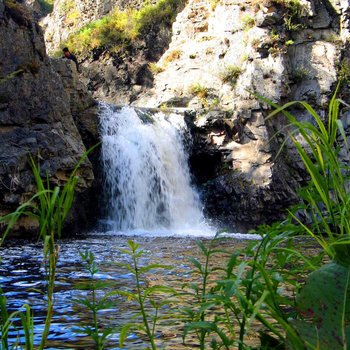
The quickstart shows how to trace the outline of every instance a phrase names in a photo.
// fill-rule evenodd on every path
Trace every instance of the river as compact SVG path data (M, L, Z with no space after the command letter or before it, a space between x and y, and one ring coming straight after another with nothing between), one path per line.
M58 242L60 248L55 291L55 308L48 345L50 349L94 349L94 344L90 338L76 332L82 325L91 325L91 314L84 308L72 300L91 296L91 291L81 290L82 284L92 280L83 265L79 253L88 250L94 253L100 272L95 276L96 280L112 282L112 286L100 292L100 296L107 291L119 289L134 291L135 287L135 280L132 274L118 264L121 263L130 263L130 258L120 250L127 248L127 241L131 239L140 244L145 253L139 263L143 266L150 263L170 265L174 268L170 270L158 270L150 271L146 276L146 282L151 285L156 284L166 285L181 290L181 286L194 281L199 277L191 273L193 266L189 260L189 256L200 257L200 252L196 244L196 238L187 236L168 237L132 236L107 233L94 233L84 236L78 236L73 239L65 239ZM43 263L42 246L40 242L18 241L11 240L8 244L1 249L2 263L0 267L0 280L3 291L8 300L9 310L16 310L25 303L30 304L34 312L35 332L35 343L39 343L43 325L46 307L45 298L41 292L45 292L45 269ZM119 335L118 327L130 321L138 312L136 305L129 302L123 298L116 296L111 298L114 306L99 312L99 318L102 325L117 327L111 336L106 349L118 349ZM193 349L195 339L189 336L184 345L182 339L183 324L180 320L179 314L177 319L162 321L159 328L158 341L162 348L171 349ZM137 333L131 333L123 349L145 349L146 345ZM243 240L228 238L224 242L225 247L232 251L246 244ZM10 334L13 341L21 334L15 331ZM179 311L184 305L176 305L175 310ZM255 236L245 236L250 239ZM203 239L208 244L209 240Z

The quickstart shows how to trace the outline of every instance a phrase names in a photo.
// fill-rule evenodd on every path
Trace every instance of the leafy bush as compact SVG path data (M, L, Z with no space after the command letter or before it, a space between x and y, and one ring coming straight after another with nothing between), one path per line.
M66 44L69 47L74 47L75 52L81 53L85 53L93 49L101 47L107 48L121 42L124 43L128 43L135 38L136 34L133 22L133 17L134 11L123 11L115 10L112 14L104 17L96 21L91 22L80 29L77 33L70 36Z
M196 83L191 86L189 90L190 94L194 95L201 99L205 99L208 96L209 90L208 88L204 86L199 83Z
M253 17L249 15L245 15L243 18L244 30L248 30L253 27L254 27L255 23L255 21Z
M86 53L91 50L98 48L108 49L121 44L124 46L130 45L135 39L139 38L153 30L158 31L161 26L170 26L179 10L184 3L184 0L160 0L157 4L153 5L146 4L139 10L128 9L123 11L117 9L112 13L98 20L90 22L75 33L71 34L64 46L74 47L74 51L78 53Z
M135 22L136 30L141 36L153 30L156 30L162 26L170 26L175 19L177 14L182 7L185 3L185 0L160 0L154 5L147 5L141 8L137 13L136 11L134 20Z
M229 65L231 66L227 66L223 72L220 75L221 80L225 83L229 83L232 87L235 87L236 84L238 79L242 72L242 70L240 67L233 65Z

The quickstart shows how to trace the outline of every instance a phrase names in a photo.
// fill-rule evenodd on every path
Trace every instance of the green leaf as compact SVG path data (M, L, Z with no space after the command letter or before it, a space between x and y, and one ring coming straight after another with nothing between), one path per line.
M142 267L139 268L140 273L144 273L149 271L153 269L163 269L170 270L174 268L170 265L155 264L152 264Z
M298 313L302 319L297 325L298 331L305 340L316 346L319 344L319 349L345 349L350 340L350 302L350 290L349 286L350 274L350 268L339 264L335 262L332 262L311 273L308 277L305 285L297 297L297 309Z
M122 327L120 332L119 343L120 347L123 347L125 341L129 332L131 329L144 330L144 328L140 325L136 323L127 323Z
M196 242L197 246L201 249L202 253L206 256L208 256L209 253L208 250L202 241L198 240Z
M115 294L126 297L129 300L138 300L138 296L135 292L135 294L131 292L119 290L117 290L116 289Z
M172 288L166 286L160 285L155 285L151 287L145 289L144 296L146 298L148 296L155 294L163 293L172 294L174 295L177 294L176 290Z
M132 252L136 252L139 249L140 245L131 240L128 240L128 245Z
M203 273L203 268L201 264L196 258L191 257L187 258L191 261L194 266L198 269L200 273Z

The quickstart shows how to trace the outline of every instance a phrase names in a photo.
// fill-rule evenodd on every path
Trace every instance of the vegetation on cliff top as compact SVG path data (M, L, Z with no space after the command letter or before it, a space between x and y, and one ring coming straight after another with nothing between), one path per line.
M74 47L74 51L79 54L85 54L90 51L99 48L110 49L127 46L137 39L152 31L158 31L161 26L170 26L175 19L176 15L183 6L186 0L160 0L157 4L151 5L146 3L140 10L128 9L122 11L117 9L110 14L105 16L100 19L91 22L84 26L75 33L71 34L64 46Z

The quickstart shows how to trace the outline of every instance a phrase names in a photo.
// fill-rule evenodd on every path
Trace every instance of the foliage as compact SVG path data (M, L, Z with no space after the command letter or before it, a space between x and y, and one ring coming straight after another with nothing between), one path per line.
M287 11L284 20L286 28L291 31L298 31L305 27L304 26L301 22L301 18L304 14L305 10L303 5L300 0L275 0L275 2L277 2L281 3L285 7Z
M70 11L67 15L66 21L69 26L74 26L78 23L80 15L80 14L79 10L75 9L71 11Z
M245 15L242 20L242 21L244 25L244 30L248 30L253 27L254 27L255 23L255 21L253 17L249 15Z
M0 288L0 311L1 319L0 326L1 340L1 344L0 348L6 350L10 348L9 346L8 335L10 331L12 332L21 328L23 332L24 336L24 342L26 350L34 350L34 326L33 322L32 311L29 305L27 304L22 305L18 310L13 312L9 314L7 306L7 301L6 297L2 294L2 290ZM18 340L16 344L11 344L11 348L16 349L20 347L19 340ZM20 327L18 327L18 321L20 318ZM20 335L18 335L18 339L20 340Z
M199 83L198 83L191 85L189 90L190 94L194 95L201 99L205 99L208 96L209 90L208 88L204 86Z
M164 68L161 66L153 62L152 62L148 64L148 66L151 72L155 74L156 74L160 73L164 71Z
M318 270L310 274L305 285L297 297L297 310L302 319L296 323L299 333L315 347L319 346L323 349L346 349L350 336L350 305L348 301L350 300L350 263L343 265L336 262L332 262L325 265ZM349 261L350 255L347 255Z
M204 287L208 280L208 275L211 271L220 270L219 265L208 270L208 257L214 254L212 250L200 247L206 258L203 266L197 259L192 259L193 264L202 277L203 286L194 285L192 289L196 292L198 307L191 307L186 313L191 316L185 332L195 331L199 337L199 346L204 349L205 343L204 337L214 333L217 337L212 340L211 345L213 349L228 348L235 343L240 350L246 349L246 336L252 323L257 321L261 322L261 348L272 348L272 343L283 348L287 345L291 349L344 348L349 334L350 311L347 301L349 296L350 239L349 234L350 195L347 190L349 178L349 169L339 154L342 143L348 150L346 136L339 115L339 102L335 93L329 105L328 120L326 126L321 118L311 106L305 102L291 102L279 107L264 98L260 98L275 108L270 117L282 112L294 128L290 136L310 176L311 180L308 185L299 191L301 204L291 209L287 220L272 226L262 226L257 230L263 237L260 243L244 251L245 258L241 260L238 252L233 253L226 265L226 276L209 286ZM323 247L321 253L313 257L304 256L295 246L295 238L297 234L310 236ZM299 121L285 109L301 104L312 117L314 122ZM302 286L296 277L305 275L312 271L298 297L288 294L285 290L293 290L295 294ZM333 261L319 268L324 254L328 254ZM308 219L307 223L302 222L296 215L302 211ZM216 308L224 309L224 315L215 313ZM296 137L297 133L302 137L303 141Z
M168 51L166 55L163 60L165 65L176 60L180 59L183 53L182 51L177 49L178 50L174 50Z
M140 311L135 318L140 316L142 318L142 322L131 322L124 325L120 333L120 346L122 347L128 333L131 329L135 329L145 333L150 344L152 350L157 349L155 340L156 334L156 325L160 318L159 311L173 302L171 296L176 294L175 290L167 286L155 285L149 287L145 286L146 282L143 278L143 275L151 270L158 269L170 269L169 266L158 264L151 264L144 266L140 266L140 258L144 255L144 251L140 249L140 246L129 239L128 244L128 249L122 249L121 252L128 255L132 260L131 264L123 264L122 266L128 270L135 277L136 287L136 291L135 292L119 290L118 293L126 297L128 301L132 301L137 303ZM153 306L153 312L149 311L148 312L147 303L149 304L149 308Z
M159 0L156 4L152 5L145 2L144 6L139 10L135 10L130 8L123 11L116 9L110 14L105 16L98 20L91 22L84 26L75 33L71 34L68 39L63 45L70 47L74 47L74 51L78 53L86 53L91 50L99 48L110 49L116 46L127 47L135 40L142 37L151 31L157 31L163 26L170 26L179 10L184 4L184 0Z
M348 83L350 78L350 62L348 59L344 59L341 63L341 65L338 74L339 80L340 80L344 81Z
M194 272L201 276L201 285L196 283L189 286L197 300L185 309L188 319L184 335L191 331L197 334L200 348L205 349L208 342L207 336L211 335L211 348L216 349L229 349L236 345L240 349L247 349L246 338L253 323L257 321L261 322L262 346L267 345L266 341L284 344L285 336L282 330L286 332L291 343L295 345L294 349L302 349L305 344L291 325L290 319L295 317L292 307L294 306L293 298L284 293L285 288L295 288L299 285L294 275L314 268L314 265L294 248L291 237L288 233L280 234L279 230L269 228L269 233L259 242L241 251L230 252L214 247L219 245L220 239L211 242L208 248L199 241L199 246L205 258L203 265L195 258L190 259L195 267ZM211 258L216 261L215 254L226 255L227 259L221 266L210 261ZM207 282L211 279L211 283Z
M205 349L206 345L206 337L213 333L217 334L226 348L234 343L233 342L222 328L217 324L221 321L216 316L212 322L211 312L210 311L212 307L217 305L218 303L213 300L216 291L215 287L209 285L209 280L214 273L218 270L218 267L211 267L211 258L218 253L227 253L223 250L214 248L216 242L214 240L210 242L209 247L207 247L200 241L196 241L205 259L202 265L197 258L192 257L190 260L194 267L193 274L199 275L200 281L197 283L193 283L183 286L184 292L182 296L186 302L190 301L190 305L182 310L185 315L187 321L184 330L183 338L185 339L188 333L194 331L198 339L200 349Z
M271 6L271 2L273 4L282 6L284 9L284 13L283 18L286 29L290 31L299 31L305 27L303 23L301 18L305 16L305 5L299 0L272 0L274 1L266 0L251 0L252 7L257 7L261 5L267 7Z
M75 52L80 53L86 53L87 51L102 47L111 47L119 43L123 43L123 45L129 44L131 40L135 38L136 35L132 21L134 11L130 10L122 12L116 9L112 14L104 17L96 21L91 22L83 27L76 33L70 36L66 44L69 47L74 47Z
M0 223L6 223L7 227L1 239L0 243L2 244L9 233L22 216L26 216L31 218L38 222L39 228L39 236L43 242L43 250L45 261L45 267L47 282L47 312L44 327L40 344L38 348L40 350L44 349L50 329L53 314L55 278L59 251L59 247L55 242L55 237L60 237L64 223L73 202L75 187L78 181L77 171L87 156L97 145L96 145L83 154L63 188L55 186L52 190L48 175L46 176L46 180L43 180L40 175L40 167L35 164L34 160L30 157L30 161L37 188L37 193L31 197L28 201L19 206L14 212L0 218ZM30 331L30 325L32 321L29 317L30 311L27 307L26 316L22 323L26 336L26 341L32 339ZM1 300L2 315L6 315L6 307L4 299ZM10 325L11 317L1 318L2 327L6 326L7 319ZM22 315L19 310L16 315Z
M39 224L39 235L44 244L43 248L46 265L46 269L48 285L47 296L47 312L44 329L41 342L39 349L44 349L49 332L53 313L53 305L54 285L59 248L55 243L55 236L60 237L63 225L73 201L74 194L74 190L78 180L76 173L79 166L86 156L86 154L78 164L68 180L62 190L57 186L52 189L47 175L46 184L40 176L40 169L31 157L31 165L37 187L37 193L29 200L18 207L16 211L1 218L0 221L8 223L7 227L3 236L2 241L20 218L23 215L35 219Z
M240 67L233 65L229 65L231 66L227 66L220 76L221 80L225 83L229 83L232 87L235 87L238 79L242 72L242 70Z
M83 324L76 332L88 335L94 340L97 350L103 350L106 344L109 336L113 333L114 329L113 327L107 327L103 329L99 326L98 317L98 312L104 310L109 309L114 305L110 297L116 293L111 292L105 293L102 297L98 298L97 291L111 286L110 282L96 280L95 276L99 271L98 267L95 261L95 257L93 253L89 251L84 252L80 252L81 258L85 265L86 269L90 273L91 282L80 284L78 288L82 290L86 290L91 292L91 298L86 297L75 299L72 301L82 306L92 313L92 317L91 324Z
M336 99L336 92L330 102L328 113L328 121L326 125L318 114L306 101L296 101L287 103L281 107L276 106L268 100L262 99L277 108L271 113L270 118L282 112L288 119L295 130L289 134L310 176L311 180L308 185L299 191L301 203L289 213L297 222L301 232L309 234L317 240L331 258L335 258L337 246L347 244L345 240L349 238L350 226L350 195L347 189L349 180L349 169L344 159L338 156L343 143L347 158L349 153L347 140L342 122L339 118L339 109L340 101ZM290 113L286 109L300 104L313 118L313 122L299 121ZM303 212L307 219L308 223L303 223L296 215L297 211ZM295 137L296 133L302 136L307 148Z
M137 33L141 35L148 33L153 30L157 30L163 26L169 27L174 21L176 16L179 11L185 4L185 0L159 0L155 5L151 5L151 4L143 6L139 11L135 13L135 24Z
M327 124L322 119L308 103L301 101L290 102L281 107L276 106L270 101L262 99L276 108L271 117L281 112L287 117L294 131L290 132L290 136L310 176L310 181L306 187L300 189L299 194L301 203L290 210L290 220L295 222L289 226L294 234L307 234L314 238L333 261L308 276L306 284L297 298L298 313L301 319L296 322L298 331L310 348L345 348L350 335L348 326L350 322L350 315L348 301L349 294L350 248L350 194L348 190L349 180L349 168L346 161L349 155L349 150L347 140L342 122L339 118L339 109L341 101L336 99L336 94L339 88L339 83L329 105ZM290 113L286 109L296 105L300 105L313 117L313 122L299 121ZM340 151L343 146L346 154L341 156ZM303 143L297 138L296 133L302 137ZM301 212L305 219L300 218Z
M16 70L6 75L5 77L1 78L0 79L0 85L6 83L10 80L18 76L23 73L24 73L24 69L20 68L21 69L16 69Z
M219 5L220 1L221 0L210 0L210 7L212 11L215 11L216 7Z
M63 14L69 13L69 12L75 8L75 4L74 0L66 0L62 2L61 1L59 11Z
M121 250L132 262L121 265L133 275L135 282L135 290L117 290L98 300L95 292L103 285L93 279L97 271L93 253L81 254L93 281L85 287L91 290L91 298L77 300L92 312L92 325L85 328L86 333L92 336L98 349L102 349L111 330L101 331L98 322L98 311L109 306L108 297L114 293L123 296L139 310L133 320L122 327L120 334L120 348L131 328L145 334L151 349L156 349L156 328L162 316L160 310L169 310L177 298L188 304L174 317L178 320L185 316L184 339L191 333L196 335L199 349L230 349L234 347L240 350L249 349L248 341L250 329L258 325L261 343L259 349L345 349L349 340L350 311L348 301L350 290L350 218L349 167L346 161L349 157L349 150L343 125L339 117L340 100L336 98L339 85L329 104L328 117L326 123L306 101L292 101L280 107L263 97L258 97L274 108L269 119L281 113L289 120L289 135L310 177L309 183L299 190L300 203L291 209L286 220L272 225L260 226L257 230L262 240L253 243L244 249L232 252L222 249L222 239L218 237L207 244L197 242L202 256L189 258L197 281L183 286L180 293L166 285L147 285L146 274L152 270L170 268L159 264L141 265L145 253L136 242L128 241L128 249ZM39 192L28 202L19 207L16 212L5 217L11 228L22 214L37 218L46 253L49 257L49 274L54 276L58 253L54 240L55 233L61 232L62 221L61 217L71 202L67 193L61 205L56 206L63 194L59 189L51 189L47 178L46 185L40 177L40 169L31 161ZM7 331L19 313L8 315L5 298L0 298L2 317L3 346L7 346ZM310 115L312 121L299 120L288 110L300 106ZM32 335L30 311L27 307L22 323L30 343ZM306 255L305 245L319 243L322 251ZM193 94L208 94L208 90L198 84L193 90ZM332 260L324 265L325 254ZM76 184L74 171L71 183ZM54 289L48 291L49 301Z

